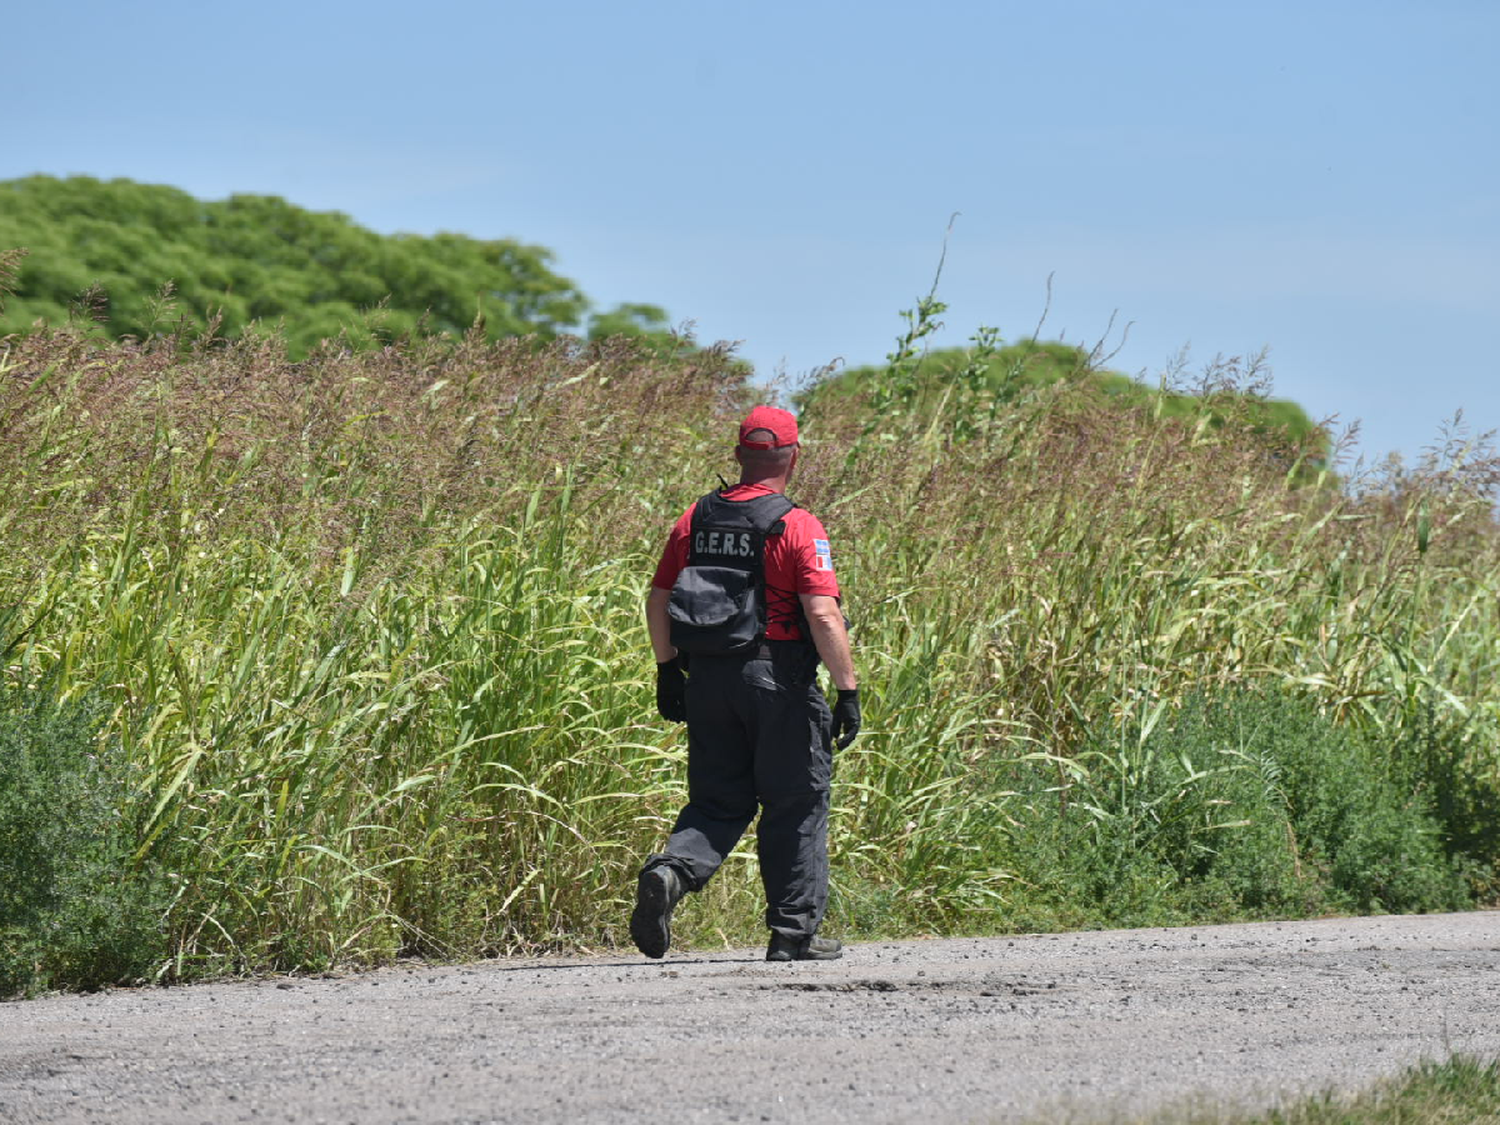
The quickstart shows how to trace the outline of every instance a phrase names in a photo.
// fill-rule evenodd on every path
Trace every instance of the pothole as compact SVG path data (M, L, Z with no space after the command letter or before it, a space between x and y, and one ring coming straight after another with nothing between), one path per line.
M853 980L832 982L812 981L794 981L770 983L761 987L768 989L816 992L895 992L903 990L903 985L887 980Z
M1038 983L1021 981L987 980L973 981L912 979L899 981L887 979L827 980L798 980L764 983L759 987L770 990L852 993L865 992L885 993L902 992L924 993L929 992L965 993L982 996L1022 997L1043 994L1058 989L1057 981Z

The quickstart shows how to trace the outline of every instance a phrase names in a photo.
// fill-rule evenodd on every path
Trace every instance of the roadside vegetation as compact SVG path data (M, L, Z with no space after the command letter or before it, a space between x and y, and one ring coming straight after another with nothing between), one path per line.
M305 356L274 331L225 338L189 330L116 341L67 325L4 339L0 356L0 991L374 964L405 954L446 958L621 945L639 858L658 847L684 797L682 729L655 719L641 605L665 531L685 506L729 471L734 422L753 396L743 366L721 349L660 348L639 340L412 334L378 348L315 345ZM1323 432L1275 426L1244 364L1216 364L1189 397L1168 388L1104 395L1086 367L1051 379L995 381L1000 340L984 333L956 367L925 364L916 315L887 367L803 399L804 463L791 491L831 528L864 685L866 731L836 762L831 929L847 939L1460 908L1496 900L1500 879L1500 562L1494 458L1459 435L1421 468L1337 482ZM678 909L685 942L758 941L759 880L748 840L711 887Z
M1121 1125L1127 1121L1136 1125L1452 1125L1500 1120L1500 1063L1486 1063L1471 1056L1457 1055L1443 1062L1427 1061L1369 1089L1355 1093L1331 1091L1290 1101L1261 1113L1199 1107L1167 1110L1143 1116L1113 1118ZM1086 1120L1099 1121L1097 1115Z

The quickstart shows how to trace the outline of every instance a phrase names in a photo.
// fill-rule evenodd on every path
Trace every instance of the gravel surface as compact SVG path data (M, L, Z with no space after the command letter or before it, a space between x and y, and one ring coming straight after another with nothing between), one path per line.
M767 965L760 949L670 955L663 963L622 956L491 962L451 968L405 965L366 974L132 990L0 1004L0 1120L4 1122L708 1122L966 1122L1090 1120L1201 1097L1263 1105L1279 1094L1327 1088L1355 1089L1420 1059L1461 1052L1500 1057L1500 912L857 945L840 962Z

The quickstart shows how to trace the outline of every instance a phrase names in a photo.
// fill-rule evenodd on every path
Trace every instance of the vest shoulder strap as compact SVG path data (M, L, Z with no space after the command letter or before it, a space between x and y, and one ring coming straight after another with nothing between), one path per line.
M701 497L694 506L692 521L693 525L731 525L757 531L764 536L785 533L784 516L798 506L780 492L742 501L731 501L724 498L722 490L716 490Z

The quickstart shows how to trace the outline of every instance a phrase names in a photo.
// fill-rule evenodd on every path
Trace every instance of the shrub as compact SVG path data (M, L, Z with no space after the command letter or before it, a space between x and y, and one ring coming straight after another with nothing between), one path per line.
M1460 719L1444 718L1432 704L1423 704L1416 719L1403 728L1389 744L1387 757L1403 782L1431 808L1446 850L1472 884L1477 898L1493 902L1500 893L1500 771L1476 769L1473 762L1485 760L1474 748L1500 744L1500 734L1492 723L1487 726L1472 715Z
M1402 911L1458 908L1468 902L1468 889L1443 845L1443 830L1425 796L1399 784L1398 772L1376 743L1334 723L1305 701L1277 693L1234 692L1211 698L1193 697L1175 717L1157 712L1123 725L1108 739L1096 734L1070 764L1071 776L1062 786L1032 759L1015 767L1008 782L1021 790L1029 813L1014 832L1015 859L1055 908L1107 924L1150 924L1206 917L1270 916L1331 910Z
M0 701L0 996L59 986L88 987L133 981L149 975L165 955L166 943L158 921L166 906L160 879L133 863L134 837L121 812L126 800L125 772L115 743L97 738L102 709L92 702L59 704L47 698L20 703L12 696Z

